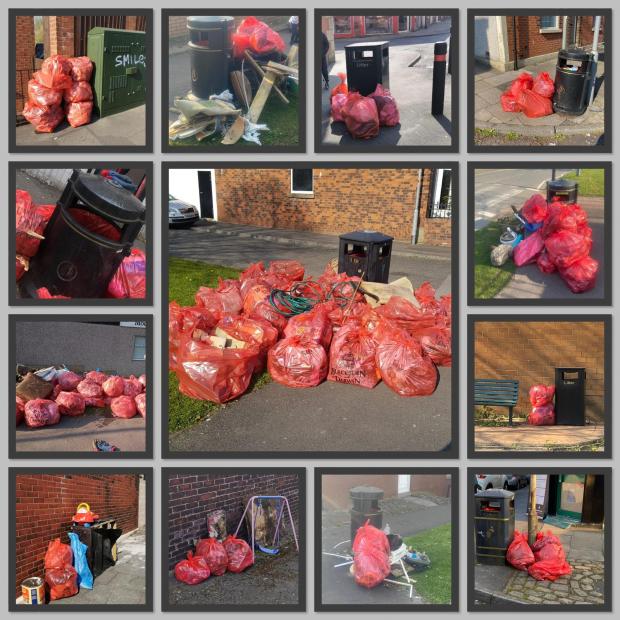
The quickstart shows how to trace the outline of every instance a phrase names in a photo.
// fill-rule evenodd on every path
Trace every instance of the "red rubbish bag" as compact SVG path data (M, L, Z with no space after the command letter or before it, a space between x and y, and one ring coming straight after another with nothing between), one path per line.
M518 268L528 264L536 262L540 254L545 247L545 242L539 230L537 230L521 241L513 250L513 262Z
M118 376L111 376L106 379L102 386L103 391L106 396L114 398L123 395L124 389L124 381L122 377Z
M542 96L531 90L525 89L520 92L516 98L518 104L524 114L529 118L537 118L547 116L553 114L552 100L546 97Z
M211 401L221 404L238 397L246 391L259 358L260 351L257 346L252 345L242 349L220 349L212 346L208 343L193 341L189 335L183 335L178 352L178 360L177 371L181 392L192 398Z
M389 558L390 554L390 546L387 536L384 532L373 526L368 521L357 530L352 547L354 557L353 568L355 581L358 585L368 588L374 588L383 582L390 572Z
M252 551L247 542L232 535L229 535L223 542L228 558L227 570L233 573L240 573L254 563Z
M297 336L306 338L319 343L328 351L332 339L333 327L328 315L328 308L323 304L317 304L310 311L296 315L290 318L284 331L285 337Z
M348 131L353 138L362 139L368 139L376 137L379 133L380 128L378 111L376 103L371 97L365 97L356 92L349 93L349 95L342 109L342 115Z
M130 255L124 258L108 285L107 293L108 297L119 299L128 298L135 298L144 299L146 295L146 255L140 250L136 248L132 248Z
M58 384L62 391L72 391L76 389L78 385L82 380L81 376L71 371L67 371L59 374L58 377Z
M598 261L588 255L565 268L558 269L561 276L570 290L574 293L579 294L595 288L599 265Z
M50 88L65 88L66 76L71 80L70 75L72 66L67 57L59 54L55 54L50 56L43 61L40 71L41 75L41 79L40 83Z
M60 413L67 416L78 416L84 414L85 408L85 404L84 397L77 392L73 392L61 391L56 398L56 403L58 406Z
M274 260L269 263L268 273L290 280L292 282L297 281L301 281L304 279L305 271L304 267L299 261L293 260Z
M123 378L123 395L134 397L139 394L143 391L143 387L141 382L133 375L128 378Z
M65 102L72 103L93 101L93 92L90 83L86 81L74 81L70 87L64 90L63 98Z
M109 378L106 374L100 371L94 370L96 371L90 371L85 375L85 379L93 382L99 385L103 385L103 383Z
M261 277L266 274L263 262L259 260L259 262L251 264L241 273L238 280L242 283L247 280L252 279L256 279Z
M90 82L93 68L92 62L88 56L81 56L79 57L71 57L67 59L71 67L71 76L74 81L79 82Z
M63 90L45 87L32 78L28 83L27 88L29 100L39 106L58 106L62 103L63 97Z
M566 560L565 554L560 540L554 535L549 532L542 531L537 533L536 540L532 546L534 556L536 561L529 567L528 572L534 579L554 581L559 577L565 575L569 575L573 572L570 565Z
M268 299L264 299L255 305L249 314L249 317L255 319L261 319L266 321L275 327L280 335L283 334L285 328L288 322L288 319L272 306Z
M345 322L335 335L330 348L329 359L329 369L328 380L338 382L372 388L378 383L380 377L375 360L376 344L371 332L363 326L359 320L353 319Z
M179 561L176 565L174 570L175 578L179 581L191 585L195 585L203 582L209 578L211 573L205 558L199 555L195 555L191 552L188 552L187 559Z
M405 330L410 333L414 333L423 329L435 326L435 319L432 314L426 313L405 298L395 296L391 296L387 303L376 308L377 314L383 319L397 327Z
M273 30L266 24L253 16L247 16L238 26L236 32L232 35L233 53L234 57L239 57L243 55L246 49L256 54L262 55L277 52L284 53L285 46L284 42L278 33Z
M48 548L45 554L44 561L45 569L61 568L66 565L71 566L73 561L73 554L70 545L62 543L59 537L48 543Z
M532 89L533 92L544 97L552 98L555 90L554 82L551 79L549 73L543 71L538 74L534 79Z
M196 545L196 555L201 556L205 559L209 567L211 574L217 576L221 576L226 572L228 563L228 556L223 543L214 538L200 539Z
M544 249L538 257L536 262L539 269L542 272L547 274L555 272L557 269L554 264L549 257L548 253Z
M48 587L50 595L50 600L58 600L76 595L79 591L78 584L78 573L74 567L69 564L61 567L46 569L45 574L45 581Z
M500 103L503 111L514 113L522 111L514 95L511 94L510 91L505 91L500 97Z
M556 425L556 417L553 403L551 403L533 408L527 418L526 423L530 425L543 426L552 425Z
M20 397L16 395L16 426L20 425L24 420L25 416L25 402Z
M564 269L588 256L592 247L592 239L578 232L574 232L567 230L559 230L548 237L545 241L545 247L551 261L555 264L558 269Z
M103 398L89 397L85 397L85 407L105 408L106 404L105 403L105 399Z
M112 399L110 405L112 413L115 417L127 419L133 418L137 412L136 405L134 401L134 397L125 395L120 396Z
M90 398L101 398L104 394L101 385L90 380L86 379L79 383L76 389L82 396Z
M257 346L260 352L260 363L257 363L256 372L259 372L263 370L268 350L277 342L279 334L278 329L266 320L258 318L253 318L241 316L226 316L218 323L217 327L233 338Z
M81 101L79 102L65 104L65 112L68 123L74 128L85 125L90 123L93 106L93 101Z
M338 74L339 82L331 91L331 98L333 98L337 95L341 94L343 95L347 95L349 91L346 82L346 73L340 72Z
M515 98L524 90L531 89L533 86L533 79L532 75L528 72L525 71L520 74L517 77L511 84L509 88L506 92L510 94Z
M299 336L291 336L281 340L268 351L268 371L272 378L277 382L288 387L299 388L315 387L326 378L328 369L327 355L323 346L315 341Z
M529 391L529 398L530 402L534 407L538 407L552 403L555 395L555 386L539 384L531 387Z
M513 539L507 550L506 557L506 561L515 568L522 571L527 571L528 567L535 562L534 554L528 543L527 536L518 530L515 530Z
M379 122L380 126L395 126L400 122L399 111L395 99L392 95L389 90L385 89L381 84L377 84L375 91L370 96L375 102L377 107L379 118Z
M348 94L338 93L331 97L331 105L330 109L333 122L345 122L342 114L342 110L347 100Z
M548 212L541 231L544 238L548 237L552 234L561 230L577 231L587 236L591 236L585 230L588 223L588 218L587 214L580 205L574 204L568 204L557 202L551 202L548 208Z
M396 338L384 340L377 345L376 356L376 362L382 379L388 387L400 395L408 397L419 396L427 396L433 394L437 386L439 378L437 368L430 358L423 353L420 344L412 337L402 331Z
M35 131L39 133L51 133L62 121L65 115L60 105L44 106L36 104L29 100L25 104L22 113L25 119L35 127Z
M57 403L51 400L45 399L34 399L27 402L24 407L24 415L27 426L35 428L56 424L60 422L61 417Z
M529 224L534 224L542 222L546 219L548 212L548 204L545 198L540 194L535 194L526 200L522 207L521 212L523 216Z
M431 327L415 333L415 335L419 341L423 352L438 366L450 367L452 359L451 352L452 335L450 327Z
M138 413L144 418L146 417L146 393L142 393L135 396L134 400L136 407Z

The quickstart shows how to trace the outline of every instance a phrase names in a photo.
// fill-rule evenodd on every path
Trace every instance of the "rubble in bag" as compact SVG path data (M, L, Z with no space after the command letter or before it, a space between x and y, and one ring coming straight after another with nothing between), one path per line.
M288 319L276 310L267 299L256 304L249 314L249 318L261 319L265 320L275 327L278 331L279 334L282 334L288 322Z
M365 97L356 92L351 92L348 97L342 108L341 113L348 131L354 139L367 139L376 137L379 133L380 128L378 111L376 101L370 97Z
M78 585L78 575L76 570L70 564L62 567L46 569L45 574L45 581L49 591L50 597L52 601L70 597L75 595L79 592Z
M223 544L214 538L200 539L196 545L195 554L204 558L212 575L217 576L221 576L226 572L228 563L228 556Z
M76 389L78 385L82 380L81 376L73 372L69 371L64 371L66 372L59 373L57 378L58 384L62 390L67 391L72 391Z
M101 398L103 394L102 386L95 382L91 380L85 379L79 383L76 389L78 393L85 397L92 398Z
M281 340L268 351L268 369L271 376L276 382L289 387L298 388L314 387L323 381L327 375L328 367L327 355L322 345L315 341L299 336L291 336Z
M122 395L124 391L124 381L122 377L118 376L112 376L107 378L102 385L102 389L106 396L113 397L117 397Z
M247 542L230 534L223 542L228 558L227 571L234 573L240 573L247 568L253 565L254 561L252 551Z
M85 379L93 382L99 385L103 385L108 378L106 374L100 371L90 371L85 374Z
M239 313L243 307L238 281L220 279L219 286L215 289L208 287L200 287L195 296L196 304L205 308L210 311L214 318L218 321L227 315L235 315Z
M144 386L142 384L133 374L128 378L123 378L123 395L128 396L133 398L142 392Z
M289 319L284 331L284 336L289 337L296 336L305 338L321 344L328 351L332 339L333 327L328 315L328 308L323 304L317 304L314 308L307 312L294 316Z
M394 126L398 124L400 120L398 107L394 98L391 94L389 90L385 89L381 84L377 84L375 91L370 96L375 102L377 107L379 118L379 122L380 126Z
M555 581L558 577L572 574L572 568L566 560L565 553L560 540L554 535L549 532L541 532L537 532L536 540L532 546L535 558L535 562L529 566L528 571L530 576L537 580L544 580Z
M175 578L179 581L191 585L195 585L203 582L209 578L211 574L207 563L204 557L197 555L196 556L190 551L187 555L187 559L179 561L176 565L174 570Z
M46 399L35 399L27 401L23 408L23 415L27 426L34 428L58 424L61 419L59 408L56 402Z
M373 526L368 521L357 530L352 546L353 556L353 570L355 582L362 587L373 588L381 584L390 572L390 546L387 536L384 532Z
M285 278L290 282L301 281L304 279L305 271L304 267L299 261L293 260L274 260L270 262L267 273L270 274Z
M385 305L378 307L376 310L380 317L391 323L395 326L405 330L410 333L434 326L435 320L432 314L423 312L423 310L404 298L392 296Z
M371 332L363 326L359 320L352 319L344 324L338 331L332 341L329 354L329 372L327 378L331 381L356 385L372 389L378 382L380 377L375 360L376 344Z
M518 530L515 530L513 539L508 548L506 554L506 561L515 568L522 571L527 571L529 566L534 563L535 559L534 554L528 543L527 536Z
M115 417L127 419L133 418L137 412L136 405L133 397L125 395L122 395L112 399L110 406L112 413Z
M61 391L56 398L56 403L58 406L59 410L62 415L73 416L78 416L84 414L85 408L85 403L84 398L81 394L74 392Z

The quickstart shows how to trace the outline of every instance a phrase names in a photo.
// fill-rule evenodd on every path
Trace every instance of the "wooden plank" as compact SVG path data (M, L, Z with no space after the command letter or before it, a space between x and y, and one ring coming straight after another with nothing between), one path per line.
M248 79L241 71L237 70L230 73L230 79L233 90L237 98L248 111L252 98L252 89Z
M253 100L248 113L248 119L253 123L257 123L275 83L276 76L272 72L268 70L265 75L257 92Z
M298 76L298 69L279 63L273 61L269 61L266 65L267 69L273 69L279 72L295 76Z
M264 70L260 66L252 56L248 50L244 50L244 54L246 58L261 78L264 78L266 74ZM289 101L284 94L276 84L273 85L274 90L278 96L284 103L288 104Z
M293 44L290 49L286 61L286 65L293 68L298 68L298 44Z
M245 122L243 118L239 116L235 120L227 132L223 139L221 143L225 145L229 145L234 144L241 138L244 132L245 128Z

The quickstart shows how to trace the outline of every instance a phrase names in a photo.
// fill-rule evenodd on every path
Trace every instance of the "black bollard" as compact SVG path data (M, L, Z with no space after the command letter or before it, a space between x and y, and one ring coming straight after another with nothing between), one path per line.
M431 111L432 115L438 116L443 114L446 72L447 48L447 43L446 42L435 43L434 48L433 82L432 87L432 100Z
M450 76L451 75L452 53L452 25L450 28L449 44L448 51L448 57L447 72Z

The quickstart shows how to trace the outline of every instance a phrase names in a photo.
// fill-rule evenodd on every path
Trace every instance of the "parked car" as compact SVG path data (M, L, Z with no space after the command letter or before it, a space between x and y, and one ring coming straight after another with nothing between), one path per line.
M508 477L508 488L511 490L518 490L529 485L529 475L513 474L509 474Z
M201 218L196 207L188 203L182 201L169 194L169 227L190 227Z
M509 481L510 475L506 474L505 475L495 474L478 474L475 481L474 490L475 492L482 491L493 488L504 489L509 489Z

